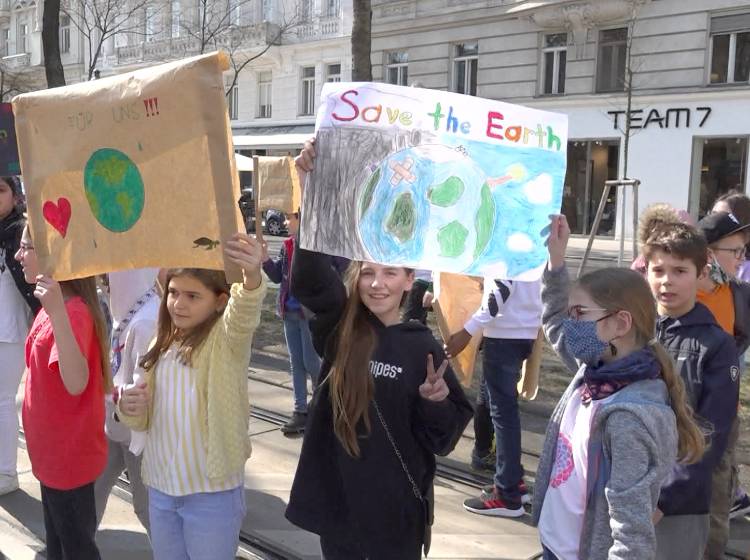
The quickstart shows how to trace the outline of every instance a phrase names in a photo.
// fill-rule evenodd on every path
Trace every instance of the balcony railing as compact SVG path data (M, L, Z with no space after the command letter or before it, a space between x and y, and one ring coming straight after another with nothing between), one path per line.
M296 33L299 40L314 40L341 36L342 30L341 19L337 16L325 17L315 18L310 21L302 23L296 28Z
M116 48L115 54L107 57L104 61L105 65L112 66L145 62L156 62L185 57L199 54L201 50L201 41L197 38L188 36L147 41ZM278 38L278 27L274 24L267 22L228 29L215 40L204 46L204 52L209 52L217 48L232 49L264 45Z
M11 69L18 68L24 68L30 66L31 57L30 53L21 53L23 54L18 54L7 56L2 57L2 61L6 66L6 67Z

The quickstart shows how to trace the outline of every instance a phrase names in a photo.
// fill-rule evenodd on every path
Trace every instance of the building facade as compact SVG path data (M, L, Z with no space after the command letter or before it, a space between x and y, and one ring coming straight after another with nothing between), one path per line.
M351 46L352 0L82 0L81 4L89 8L96 2L110 3L122 19L111 19L118 32L106 34L100 54L92 66L90 53L96 51L100 29L87 30L82 13L61 13L60 42L67 83L89 80L89 71L95 68L102 77L218 49L226 50L238 66L253 58L240 72L228 71L225 76L228 106L237 150L246 153L289 153L313 133L316 105L324 82L349 80L351 73ZM21 72L34 82L30 89L45 87L41 41L41 4L23 4L13 0L0 0L0 48L2 52L2 67L14 72Z
M704 215L716 197L731 189L748 190L748 157L750 153L750 4L747 0L552 0L546 2L501 0L373 0L373 79L404 85L412 84L511 102L569 115L568 163L563 208L574 233L589 235L606 180L626 176L641 180L638 211L653 202L667 202L698 217ZM613 193L608 199L598 235L614 235L622 218L621 197ZM626 236L632 232L632 196L625 194ZM625 152L625 122L629 116L629 147Z

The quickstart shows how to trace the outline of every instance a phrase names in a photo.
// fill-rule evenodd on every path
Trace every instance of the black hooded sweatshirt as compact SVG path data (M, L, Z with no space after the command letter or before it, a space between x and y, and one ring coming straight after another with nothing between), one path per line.
M328 383L322 383L313 399L286 516L293 524L329 539L357 543L364 556L372 559L409 560L421 557L419 551L427 533L431 509L426 513L422 503L414 494L408 478L371 403L369 410L371 432L366 434L361 422L359 428L360 458L350 457L335 436ZM428 328L416 322L402 323L386 327L375 316L369 316L379 339L369 365L376 389L374 399L422 496L431 497L435 468L435 455L446 455L452 451L473 414L472 408L451 369L444 376L451 392L444 401L437 403L421 398L417 389L425 380L428 354L432 354L437 368L445 358L443 350ZM346 299L344 287L335 271L316 253L295 248L291 287L294 297L316 314L310 324L316 345L324 358L321 380L327 376L334 353L335 327L341 316Z

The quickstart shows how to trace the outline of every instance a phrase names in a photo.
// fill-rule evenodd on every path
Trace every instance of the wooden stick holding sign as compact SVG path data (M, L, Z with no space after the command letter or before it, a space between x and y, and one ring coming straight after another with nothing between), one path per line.
M263 230L263 211L261 208L260 200L259 177L259 156L253 156L253 172L252 179L255 215L255 234L258 241L262 244L264 243Z

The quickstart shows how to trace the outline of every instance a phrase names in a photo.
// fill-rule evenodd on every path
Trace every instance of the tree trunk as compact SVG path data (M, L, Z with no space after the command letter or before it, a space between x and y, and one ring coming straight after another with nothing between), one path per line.
M51 88L65 85L65 76L60 54L59 29L60 0L44 0L42 39L45 70L48 88Z
M371 52L371 23L372 17L371 0L353 0L353 19L351 39L352 53L352 81L372 81Z

